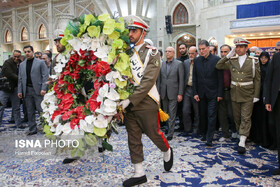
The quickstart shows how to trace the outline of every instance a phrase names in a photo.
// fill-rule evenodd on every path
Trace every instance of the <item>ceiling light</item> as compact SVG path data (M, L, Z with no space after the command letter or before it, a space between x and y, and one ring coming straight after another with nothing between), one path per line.
M262 32L260 35L264 35Z

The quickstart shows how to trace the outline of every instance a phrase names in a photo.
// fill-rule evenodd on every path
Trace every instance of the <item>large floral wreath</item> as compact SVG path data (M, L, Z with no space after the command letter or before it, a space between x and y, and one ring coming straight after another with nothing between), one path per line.
M77 135L79 138L79 146L75 148L70 146L72 156L83 156L88 147L95 146L98 138L103 140L102 145L109 150L113 150L111 146L105 139L109 138L112 131L116 131L116 122L122 118L122 112L118 107L118 102L129 97L134 88L130 66L130 59L127 53L129 46L128 30L125 27L125 23L123 17L117 20L113 19L107 14L102 14L97 17L93 15L84 15L69 22L64 32L64 36L60 41L66 48L65 52L57 56L57 63L54 68L56 75L52 76L53 80L50 86L49 92L45 96L41 105L43 110L42 116L46 136L53 139L56 138L69 137L69 135ZM92 89L85 89L87 87Z

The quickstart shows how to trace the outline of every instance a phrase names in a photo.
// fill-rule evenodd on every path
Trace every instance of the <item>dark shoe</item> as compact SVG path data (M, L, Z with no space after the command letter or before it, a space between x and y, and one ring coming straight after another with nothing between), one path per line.
M28 122L28 119L23 119L21 122L23 123Z
M170 141L174 138L172 136L168 136L167 139L169 141Z
M206 141L206 137L204 135L201 139L201 141Z
M98 152L101 153L105 151L105 148L103 147L98 147Z
M212 147L213 145L214 144L210 141L207 141L206 144L206 146Z
M280 175L280 169L279 168L272 171L272 175Z
M7 121L10 123L16 123L14 122L16 121L12 120Z
M185 137L189 136L189 133L185 132L182 133L178 136L182 136Z
M33 132L29 132L27 135L27 136L31 136L32 135L37 134L37 131Z
M132 177L124 181L123 184L124 187L129 187L142 184L143 183L147 182L147 178L145 174L144 176L138 177Z
M63 164L68 164L73 162L79 159L79 157L76 157L72 158L66 158L63 160Z
M245 154L246 153L246 149L244 147L238 146L238 150L237 148L239 154Z
M171 153L170 160L167 162L164 161L164 167L165 171L170 171L171 167L172 169L173 163L173 150L170 146L170 149Z
M27 128L23 125L18 126L17 128L23 129Z

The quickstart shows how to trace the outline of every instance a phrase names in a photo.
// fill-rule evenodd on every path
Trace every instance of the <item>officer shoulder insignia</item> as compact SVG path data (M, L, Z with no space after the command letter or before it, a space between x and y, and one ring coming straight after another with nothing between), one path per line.
M257 64L259 60L258 57L255 57L249 56L250 59L253 59L255 64Z
M156 47L150 45L146 45L146 48L150 49L154 50L153 51L157 49Z
M155 66L159 66L159 61L157 59L155 62Z
M234 56L229 59L237 59L238 57L239 56Z
M249 56L249 58L257 60L259 59L256 57Z

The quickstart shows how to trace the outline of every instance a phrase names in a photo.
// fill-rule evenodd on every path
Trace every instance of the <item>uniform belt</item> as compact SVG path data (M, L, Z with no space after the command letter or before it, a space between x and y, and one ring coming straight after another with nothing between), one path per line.
M237 86L243 86L252 85L253 83L253 81L245 82L239 82L231 81L231 84Z

